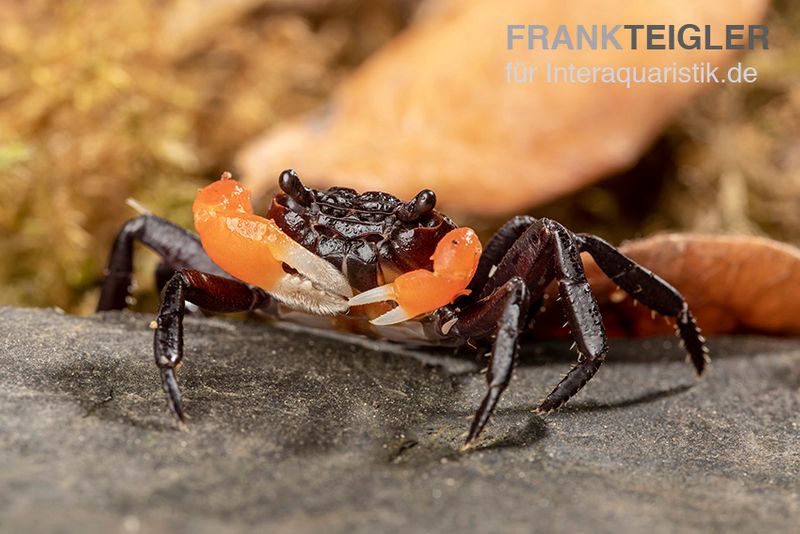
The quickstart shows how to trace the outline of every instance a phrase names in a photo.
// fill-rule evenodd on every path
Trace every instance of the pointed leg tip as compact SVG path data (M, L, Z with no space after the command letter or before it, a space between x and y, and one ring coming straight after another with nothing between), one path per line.
M559 406L545 400L540 403L539 406L533 409L532 412L533 413L543 417L551 414L558 409Z
M710 362L706 361L704 365L698 368L696 368L696 376L699 378L704 378L708 373L710 365Z
M181 405L177 405L173 407L173 412L178 420L178 422L182 424L186 424L187 423L187 419L184 411Z
M697 377L699 378L704 376L708 370L710 363L710 359L707 354L703 354L702 359L692 361Z
M470 430L461 448L460 447L460 452L464 452L475 447L475 441L482 430L482 427L478 429L473 427Z
M187 423L187 418L185 414L181 405L179 404L173 404L171 401L169 407L179 426L185 426Z

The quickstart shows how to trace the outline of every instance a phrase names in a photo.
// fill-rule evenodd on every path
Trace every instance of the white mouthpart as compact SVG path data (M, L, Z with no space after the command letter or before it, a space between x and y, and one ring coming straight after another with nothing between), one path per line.
M346 298L352 296L352 290L346 277L330 263L307 250L298 244L292 247L281 260L294 269L317 288L323 291Z
M319 315L333 315L346 312L349 307L347 299L343 296L335 294L316 287L312 281L293 274L286 274L280 278L276 287L270 292L276 299L293 308Z

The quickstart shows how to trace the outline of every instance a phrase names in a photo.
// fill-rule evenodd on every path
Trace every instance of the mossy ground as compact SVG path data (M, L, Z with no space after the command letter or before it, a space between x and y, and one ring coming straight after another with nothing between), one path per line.
M13 2L0 5L0 235L0 304L58 306L71 312L88 313L93 309L107 249L120 224L134 213L124 203L131 196L155 213L187 226L191 224L189 208L197 187L227 169L237 148L275 123L321 104L334 86L356 65L409 22L415 2L307 1L290 8L282 2L202 2L203 9L189 9L190 2L72 0L65 2ZM800 51L800 10L792 0L776 1L768 18L771 50L746 56L743 61L760 69L757 84L713 88L682 114L634 170L531 212L553 216L580 230L591 230L615 240L667 229L760 234L800 243ZM141 254L140 273L152 269L155 259ZM141 282L151 295L150 277L139 276ZM480 227L492 226L494 221L474 221Z

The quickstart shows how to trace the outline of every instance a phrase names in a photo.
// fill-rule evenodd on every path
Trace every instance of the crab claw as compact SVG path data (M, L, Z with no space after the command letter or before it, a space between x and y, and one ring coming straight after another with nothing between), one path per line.
M253 214L249 191L232 179L230 173L224 173L221 179L202 189L196 198L193 207L195 227L200 236L203 247L213 261L227 273L247 283L264 289L278 300L293 307L317 314L334 314L346 311L352 291L346 278L332 265L304 248L284 233L274 221ZM286 272L285 265L290 268L297 273Z
M458 296L470 293L466 288L474 275L482 252L481 244L475 232L470 228L462 227L448 232L438 244L433 256L433 271L421 269L402 274L391 283L368 290L349 299L349 306L356 306L390 300L396 302L398 306L369 322L376 325L388 325L402 322L423 314L431 312L454 301Z

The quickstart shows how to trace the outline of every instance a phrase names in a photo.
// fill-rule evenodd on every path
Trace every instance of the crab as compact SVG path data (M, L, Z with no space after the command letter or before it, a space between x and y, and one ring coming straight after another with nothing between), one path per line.
M435 192L425 189L406 203L384 192L359 193L349 188L336 187L323 191L305 187L294 170L283 171L277 181L281 191L272 199L266 218L253 213L249 191L227 173L200 191L192 207L198 236L154 215L144 214L125 222L112 247L97 311L124 309L131 287L133 244L138 240L161 256L162 296L154 326L154 356L170 409L183 427L187 421L175 372L184 357L182 325L188 302L211 312L265 311L281 320L315 319L319 325L406 343L452 346L490 344L485 393L467 433L464 447L472 445L488 422L512 376L519 349L519 339L539 311L548 285L555 280L579 360L535 409L546 414L566 404L597 372L609 351L602 318L583 269L580 253L585 251L622 290L658 314L674 318L676 330L698 375L703 374L708 358L704 340L684 298L674 287L597 236L572 232L554 220L517 215L500 228L484 248L473 229L460 227L437 209Z

